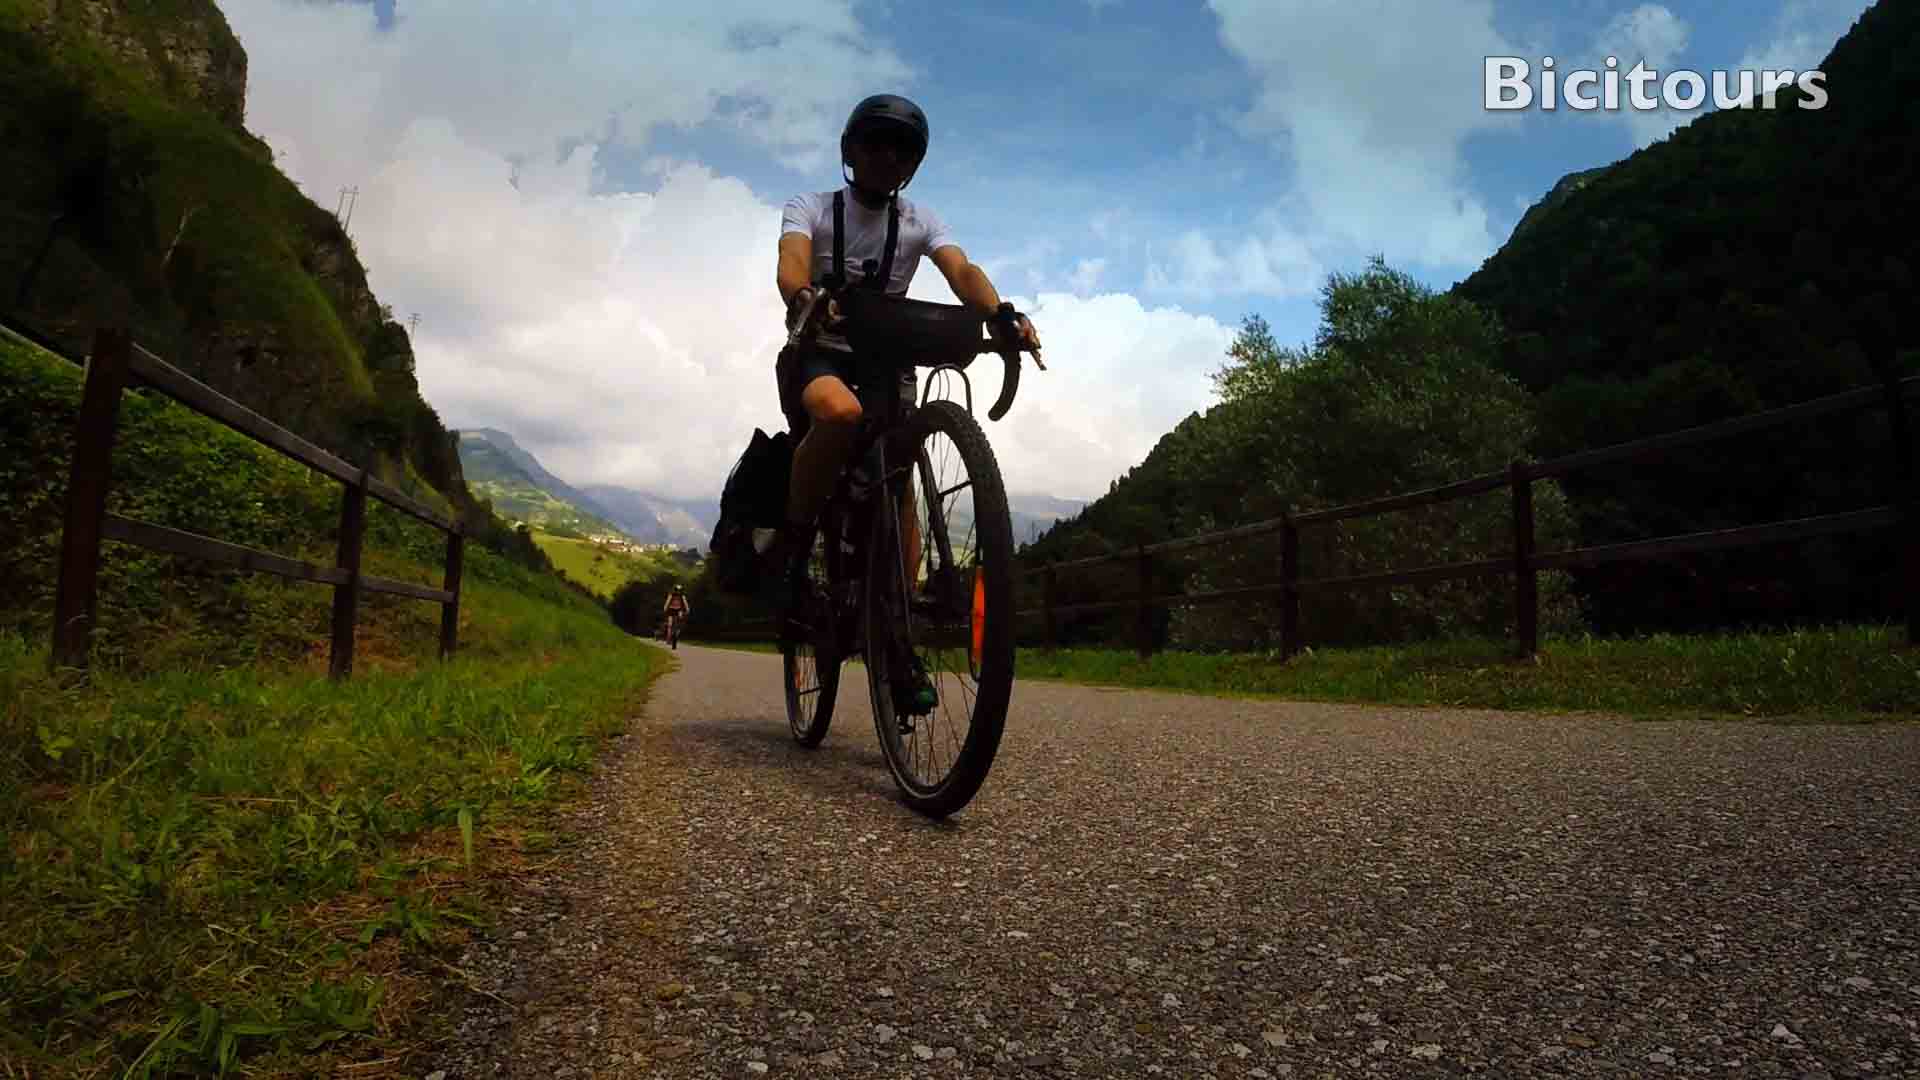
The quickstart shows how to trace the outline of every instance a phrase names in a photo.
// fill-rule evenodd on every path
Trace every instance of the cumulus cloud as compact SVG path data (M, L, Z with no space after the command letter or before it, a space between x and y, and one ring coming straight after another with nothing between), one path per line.
M1343 259L1357 252L1381 251L1392 262L1414 261L1438 268L1474 267L1497 246L1487 209L1468 183L1461 143L1476 132L1515 131L1513 115L1482 109L1483 56L1516 53L1493 26L1493 0L1437 0L1397 6L1389 19L1377 7L1324 0L1210 0L1224 46L1245 64L1256 81L1255 99L1243 122L1246 132L1270 138L1291 157L1295 184L1305 204L1297 217L1306 241Z
M617 144L642 144L654 127L724 124L803 169L827 164L845 107L875 83L901 82L912 74L901 59L858 26L848 0L686 4L600 0L554 5L497 0L409 0L392 33L378 33L372 7L279 0L231 0L221 6L250 55L249 120L264 135L297 135L301 143L357 149L376 160L386 159L414 116L442 116L451 119L464 142L506 157L549 152L559 140L577 136Z
M644 176L609 178L602 164L607 146L645 149L660 126L730 130L784 162L816 172L832 159L840 115L875 79L904 84L910 72L855 21L850 0L785 0L780 5L597 3L564 6L419 0L384 32L366 6L275 0L225 0L222 7L250 55L248 124L280 152L280 165L321 205L333 207L340 186L358 186L351 231L376 293L402 314L421 313L415 356L423 393L450 426L504 428L571 483L621 483L673 497L714 497L752 427L781 428L771 369L783 334L773 274L780 202L698 161L653 157ZM1186 412L1206 406L1211 371L1232 334L1175 308L1147 311L1128 297L1058 294L1032 302L1054 372L1029 372L1016 411L990 432L1013 490L1095 496ZM1037 268L1049 252L1037 249L981 258L1007 294L1045 278ZM952 301L936 268L923 263L913 294ZM976 399L998 392L997 361L976 365ZM1089 293L1099 270L1081 267Z
M1150 255L1145 277L1150 288L1184 296L1257 295L1278 298L1292 298L1316 292L1326 272L1307 239L1284 224L1277 212L1267 210L1258 216L1254 231L1240 233L1238 241L1222 244L1203 231L1187 229L1176 237L1167 253Z
M1644 3L1611 19L1596 37L1593 47L1594 60L1586 66L1600 71L1606 57L1616 58L1622 79L1621 108L1616 114L1632 133L1637 148L1647 146L1688 123L1712 106L1711 97L1699 108L1683 110L1668 107L1657 83L1649 82L1645 92L1660 102L1659 107L1650 111L1631 107L1623 77L1640 63L1664 79L1688 43L1691 29L1688 23L1661 4Z
M1205 409L1214 401L1209 374L1221 363L1236 331L1212 319L1172 307L1148 308L1133 296L1113 292L1087 297L1049 291L1032 298L1014 298L1040 328L1047 371L1023 370L1018 403L1006 419L997 424L983 420L1011 490L1090 499L1104 494L1112 478L1145 458L1162 436L1192 412ZM1000 390L1002 364L989 355L970 369L976 412L981 416ZM941 396L962 397L958 388Z
M1745 53L1739 63L1740 68L1758 72L1767 70L1803 72L1817 70L1837 42L1872 4L1858 0L1785 0L1773 23L1768 37Z
M1027 296L1003 291L1003 296L1029 315L1041 335L1043 372L1024 359L1019 394L1012 412L998 424L983 419L1001 389L1004 367L998 356L984 356L968 370L977 416L981 417L1010 491L1092 499L1105 493L1111 479L1143 460L1163 435L1192 412L1205 410L1216 400L1209 375L1223 361L1237 329L1175 306L1148 307L1132 295L1116 292L1093 294L1048 290ZM917 276L909 293L916 298L951 303L956 298L937 271ZM964 400L965 390L948 376L934 384L934 396Z
M1096 288L1107 267L1107 260L1103 258L1082 258L1077 261L1073 272L1070 277L1073 292L1077 295L1086 295Z

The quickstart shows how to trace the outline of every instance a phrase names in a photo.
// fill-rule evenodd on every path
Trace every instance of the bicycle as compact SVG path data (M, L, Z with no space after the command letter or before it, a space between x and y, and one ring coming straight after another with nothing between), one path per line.
M974 412L966 369L979 354L999 353L1006 375L988 418L997 421L1010 409L1019 387L1020 359L1024 346L981 338L986 319L967 308L844 289L816 291L793 320L788 343L804 347L820 332L830 300L839 302L854 357L853 383L864 414L849 456L817 517L803 584L782 583L791 592L780 628L783 684L791 733L802 747L817 747L830 729L844 662L858 657L867 669L869 694L882 753L906 802L919 813L941 819L967 805L982 787L1001 743L1014 674L1013 539L1009 509L997 462ZM964 706L966 726L946 769L935 772L938 719L948 718L956 698ZM965 405L944 398L928 401L936 376L956 375L966 388ZM937 476L934 464L952 457L966 474L951 484ZM911 697L922 675L934 686L933 704ZM930 370L918 403L912 393L912 374L920 366ZM902 518L913 507L918 543L903 535ZM946 692L947 675L959 694Z
M672 650L677 652L677 642L680 635L680 629L683 617L677 614L669 613L667 619L665 637Z

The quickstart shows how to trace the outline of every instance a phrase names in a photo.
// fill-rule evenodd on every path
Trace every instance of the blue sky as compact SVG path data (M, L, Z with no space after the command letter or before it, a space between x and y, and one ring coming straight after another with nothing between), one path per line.
M1169 239L1194 230L1224 245L1270 207L1286 204L1313 163L1292 155L1281 140L1243 130L1261 86L1243 51L1223 40L1222 20L1206 3L1080 2L1054 4L982 3L954 12L948 5L892 4L866 6L875 34L901 46L915 76L877 89L899 89L927 108L936 129L932 155L910 192L946 212L977 254L1010 258L1030 250L1040 254L1010 284L1060 284L1084 260L1106 260L1100 282L1154 303L1176 303L1230 322L1259 311L1295 341L1310 336L1317 317L1313 297L1223 286L1202 295L1151 280L1147 264L1156 245L1165 261ZM1823 30L1826 48L1866 6L1861 2L1611 4L1581 1L1564 4L1462 5L1490 10L1492 26L1528 58L1590 56L1613 24L1655 7L1678 23L1681 45L1666 56L1662 68L1728 69L1805 29ZM1389 261L1440 289L1467 275L1509 232L1523 210L1568 172L1619 160L1652 137L1612 116L1533 110L1508 132L1471 132L1458 144L1462 186L1489 212L1484 245L1462 244L1449 259L1402 256ZM772 199L799 188L831 186L838 173L784 167L747 139L710 128L662 131L648 148L706 161ZM1327 247L1328 269L1350 269L1363 254L1358 244ZM608 187L627 185L634 154L607 159ZM1404 11L1410 4L1340 3L1357 10ZM1103 237L1092 225L1104 213L1114 222ZM1372 243L1385 252L1397 239L1382 233ZM1816 67L1825 49L1793 61ZM1364 37L1351 45L1356 55L1369 50ZM1379 85L1381 99L1391 101L1392 85ZM1366 18L1348 24L1365 35Z
M780 427L769 375L780 324L772 278L779 206L792 193L838 185L834 138L849 106L866 92L904 92L926 108L934 130L930 157L907 193L939 210L1001 289L1035 314L1052 370L1027 380L1013 417L990 429L1014 489L1096 496L1184 415L1212 403L1207 377L1245 314L1262 314L1284 343L1310 339L1326 274L1357 269L1372 252L1439 289L1467 276L1504 240L1522 211L1567 172L1619 160L1690 116L1482 108L1482 56L1492 52L1590 67L1610 53L1665 71L1815 66L1867 5L1860 0L1635 3L1492 0L1113 0L955 5L834 0L681 4L604 0L559 4L434 0L316 5L289 0L230 0L222 5L251 56L248 123L281 153L281 167L329 208L342 184L361 188L352 229L375 290L400 313L418 311L422 388L450 425L504 427L569 481L629 483L681 496L714 491L752 426ZM929 264L913 293L951 299Z

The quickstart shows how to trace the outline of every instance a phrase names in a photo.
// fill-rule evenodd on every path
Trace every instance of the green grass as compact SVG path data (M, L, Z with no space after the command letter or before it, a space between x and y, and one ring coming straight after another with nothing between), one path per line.
M103 546L92 677L84 686L47 676L46 651L79 371L30 349L0 340L0 415L32 422L0 425L0 927L0 1075L153 1076L243 1070L258 1077L332 1074L337 1063L393 1057L409 1063L443 1016L432 995L464 934L487 919L503 873L556 842L546 821L573 790L600 737L619 726L668 659L627 637L587 598L476 543L467 545L458 652L450 664L436 661L440 606L379 593L362 597L353 678L339 685L325 679L331 588L183 560L115 542ZM121 403L108 508L120 514L324 564L333 562L341 486L155 394L132 393ZM373 574L438 585L445 538L435 530L370 500L363 566Z
M551 844L541 811L573 790L600 737L618 728L663 660L597 617L482 584L468 593L473 615L460 656L445 665L425 660L432 639L422 639L412 668L360 674L340 685L302 670L184 670L135 679L106 673L73 690L45 675L45 650L0 634L0 834L0 924L9 928L0 959L0 1057L49 1070L163 1076L174 1068L213 1071L238 1057L253 1075L312 1075L337 1062L406 1054L430 1026L421 1009L469 926L489 920L490 878Z
M1516 660L1511 642L1467 640L1396 647L1310 650L1285 663L1272 656L1157 653L1142 663L1133 651L1100 649L1020 650L1018 678L1321 701L1529 710L1601 711L1645 718L1728 717L1853 721L1920 717L1920 650L1908 648L1904 631L1873 626L1838 629L1708 636L1655 635L1618 641L1587 637L1544 640L1535 660Z
M1392 647L1309 650L1287 663L1272 655L1160 652L1142 662L1133 650L1021 648L1016 659L1017 679L1311 701L1543 711L1603 712L1650 719L1713 718L1863 722L1920 718L1920 649L1907 648L1904 630L1861 626L1836 629L1706 636L1654 635L1628 639L1547 638L1535 660L1517 660L1510 641L1461 640ZM778 652L771 643L688 641L711 647L763 653Z

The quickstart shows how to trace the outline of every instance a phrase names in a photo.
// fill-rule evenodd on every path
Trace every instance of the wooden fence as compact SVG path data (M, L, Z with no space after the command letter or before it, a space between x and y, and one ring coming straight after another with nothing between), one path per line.
M1282 654L1289 658L1303 647L1298 598L1305 591L1423 583L1480 575L1513 575L1517 646L1523 658L1538 652L1538 571L1624 560L1649 560L1690 553L1796 540L1899 525L1908 643L1920 645L1920 505L1916 504L1914 449L1904 400L1920 383L1920 375L1897 381L1888 375L1882 385L1819 398L1791 406L1535 463L1511 462L1507 470L1468 478L1430 489L1262 521L1220 531L1135 547L1126 551L1022 568L1019 575L1042 579L1042 606L1016 612L1045 619L1047 646L1057 647L1059 615L1133 609L1136 614L1136 650L1144 659L1152 650L1150 613L1154 608L1200 605L1274 593L1280 594ZM1855 511L1728 529L1541 553L1535 550L1532 485L1535 480L1558 477L1593 466L1657 460L1678 449L1789 424L1878 406L1889 409L1898 489L1886 505ZM1496 558L1336 578L1300 579L1299 528L1460 499L1504 488L1511 490L1513 549ZM1196 593L1151 596L1150 558L1275 533L1281 536L1280 579L1266 584ZM1123 561L1137 562L1136 586L1131 599L1060 606L1053 602L1059 573Z
M1016 568L1016 577L1042 579L1042 606L1017 610L1016 617L1042 617L1049 649L1059 645L1058 618L1066 614L1134 610L1136 617L1136 650L1143 659L1152 653L1151 613L1158 608L1192 606L1277 594L1281 597L1282 654L1290 658L1303 648L1298 599L1303 592L1431 582L1472 576L1513 575L1517 650L1523 658L1538 652L1538 571L1626 560L1644 560L1897 526L1901 540L1903 596L1909 645L1920 645L1920 497L1905 399L1920 386L1920 375L1897 380L1888 375L1879 387L1868 387L1746 416L1534 463L1512 461L1507 469L1424 490L1277 518L1097 556ZM1546 552L1535 550L1532 482L1597 466L1657 460L1686 447L1872 407L1889 409L1896 487L1887 506L1729 529ZM1301 579L1299 529L1465 498L1501 489L1511 491L1513 548L1495 558L1342 577ZM1263 584L1193 593L1152 595L1151 558L1277 533L1281 536L1279 580ZM1131 598L1069 605L1053 602L1060 573L1125 561L1138 565ZM770 618L724 627L690 627L690 640L769 641L774 627Z
M464 541L461 526L356 466L316 446L197 381L130 341L126 331L101 329L95 335L76 424L52 635L51 667L86 670L96 613L96 587L102 540L111 539L161 551L334 587L329 674L336 680L351 675L358 604L362 591L384 592L442 604L439 656L449 658L456 648ZM108 513L105 509L119 402L123 392L134 380L344 484L336 564L327 568L231 543ZM447 534L444 586L439 589L362 573L361 562L367 499L370 495Z

